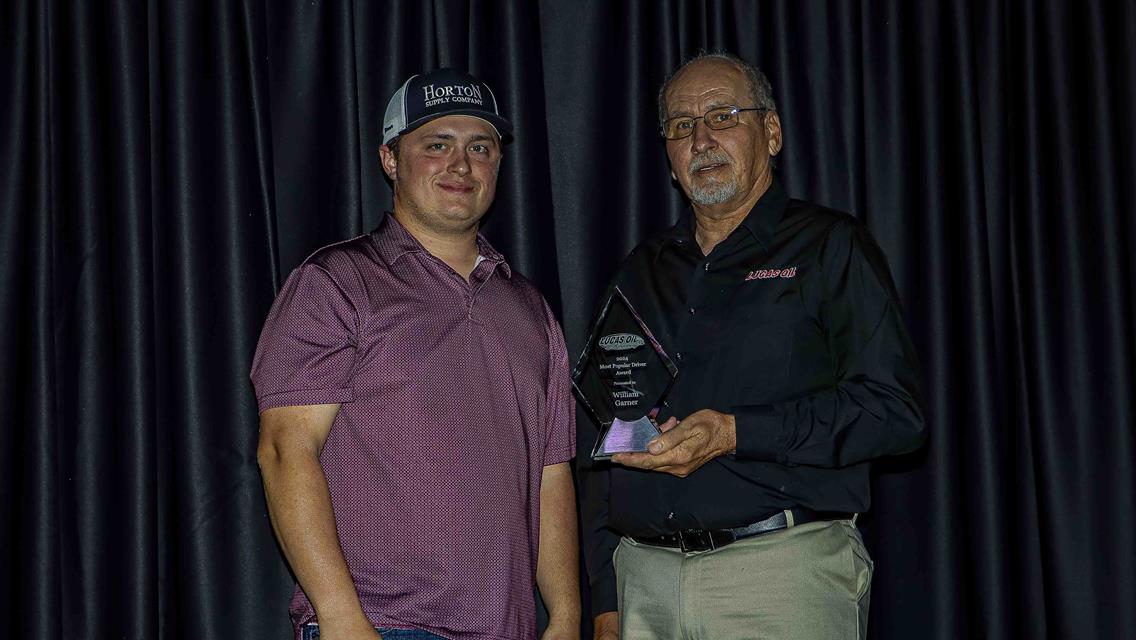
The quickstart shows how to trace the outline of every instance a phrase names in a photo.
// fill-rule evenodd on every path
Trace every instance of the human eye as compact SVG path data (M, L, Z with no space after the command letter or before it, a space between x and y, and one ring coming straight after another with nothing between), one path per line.
M725 123L733 120L735 113L735 109L731 107L717 109L710 112L710 119L716 123Z
M483 154L488 154L490 150L488 146L482 143L476 143L470 146L470 151L474 153Z
M430 151L443 151L449 146L444 142L433 142L428 145L427 148Z

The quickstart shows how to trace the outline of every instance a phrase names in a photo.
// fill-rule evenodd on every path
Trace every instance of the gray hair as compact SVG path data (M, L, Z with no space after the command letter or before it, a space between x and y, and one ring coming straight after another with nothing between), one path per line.
M717 60L729 63L737 67L746 77L754 107L769 111L776 111L776 105L773 98L771 84L763 72L754 65L735 55L724 51L700 52L684 61L682 65L673 73L666 78L659 90L657 99L659 123L661 127L667 118L666 99L666 92L671 82L683 69L697 62L708 60ZM735 105L741 107L746 107L746 105Z

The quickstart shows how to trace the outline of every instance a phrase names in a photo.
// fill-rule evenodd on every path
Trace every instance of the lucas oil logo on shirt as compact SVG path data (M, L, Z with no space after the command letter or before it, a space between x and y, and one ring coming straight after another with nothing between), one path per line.
M744 281L749 281L761 279L768 279L780 277L783 278L792 278L796 276L797 270L797 266L780 269L765 269L750 271L744 279Z
M606 335L598 341L599 346L607 351L625 351L635 349L644 345L645 341L642 337L632 334L624 333Z
M424 93L425 107L430 107L442 104L454 102L469 103L483 106L483 100L480 88L473 85L452 85L436 86L432 84L422 87Z

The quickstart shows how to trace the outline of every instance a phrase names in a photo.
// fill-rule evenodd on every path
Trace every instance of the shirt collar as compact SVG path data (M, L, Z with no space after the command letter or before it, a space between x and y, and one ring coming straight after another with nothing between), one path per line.
M759 199L737 228L729 235L734 236L741 230L748 233L761 244L763 248L768 249L786 208L789 199L780 183L775 177L766 191ZM694 229L694 216L692 208L688 205L678 221L670 230L670 240L677 244L688 246L695 242Z
M391 212L386 212L378 227L371 234L374 243L379 253L388 264L392 264L405 255L413 253L429 253L422 245L395 217ZM484 260L492 264L494 268L500 268L505 276L511 278L511 268L502 254L495 249L482 234L478 233L476 238L479 254Z

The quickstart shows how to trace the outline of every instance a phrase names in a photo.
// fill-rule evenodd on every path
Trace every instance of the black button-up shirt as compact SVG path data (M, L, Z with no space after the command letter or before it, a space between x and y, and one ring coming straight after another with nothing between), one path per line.
M659 422L672 414L681 419L706 407L736 416L737 454L718 457L685 478L580 459L584 546L591 582L594 614L616 609L611 557L620 535L652 536L693 528L740 527L796 505L820 511L864 512L869 507L869 460L916 449L925 437L915 360L885 258L861 222L852 216L786 197L776 180L742 223L706 256L695 241L693 216L689 210L675 226L638 246L627 260L614 280L680 369ZM596 438L596 427L587 416L579 417L580 441L589 448Z

